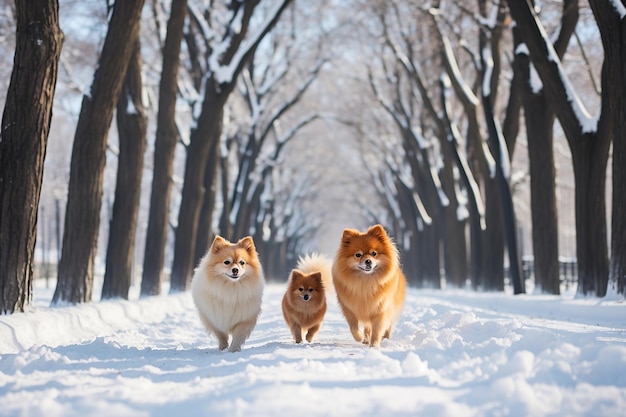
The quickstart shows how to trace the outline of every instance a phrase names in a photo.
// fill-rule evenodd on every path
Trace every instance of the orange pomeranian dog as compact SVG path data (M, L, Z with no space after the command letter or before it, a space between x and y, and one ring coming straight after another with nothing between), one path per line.
M326 289L332 286L331 261L317 255L300 258L296 269L292 271L287 284L287 288L282 301L283 316L296 342L301 344L303 332L306 332L306 340L311 343L320 328L327 308L326 297Z
M252 237L247 236L236 243L230 242L217 235L206 255L200 262L194 273L191 285L191 293L202 323L207 330L217 337L219 350L227 349L231 352L240 351L242 345L248 338L256 324L260 312L264 285L264 276ZM229 347L229 338L232 334L232 340Z
M370 346L379 346L383 337L390 338L392 327L398 319L404 304L406 284L406 279L399 265L398 251L381 225L376 225L369 228L365 234L353 229L345 229L332 268L333 281L339 304L347 321L354 339ZM363 331L359 328L363 325Z

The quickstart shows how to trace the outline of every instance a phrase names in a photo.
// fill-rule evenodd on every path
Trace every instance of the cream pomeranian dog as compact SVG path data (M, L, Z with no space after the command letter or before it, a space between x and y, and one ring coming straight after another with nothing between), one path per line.
M191 293L202 323L208 332L216 335L219 350L240 351L243 344L249 337L256 324L261 311L261 305L265 280L253 239L248 236L235 243L230 242L218 235L195 271L191 285ZM230 335L232 339L229 346Z
M345 229L332 268L333 281L338 301L355 340L374 346L379 346L383 337L390 338L392 329L403 307L405 297L406 279L399 265L397 249L381 225L370 226L365 234L353 229ZM362 332L359 325L363 327Z

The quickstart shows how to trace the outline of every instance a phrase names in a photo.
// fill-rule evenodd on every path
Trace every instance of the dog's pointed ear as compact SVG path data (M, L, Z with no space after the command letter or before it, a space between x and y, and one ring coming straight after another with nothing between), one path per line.
M367 233L372 236L383 242L388 239L388 236L385 230L382 225L378 224L373 226L372 226L368 229Z
M213 253L218 253L221 249L230 244L230 242L218 235L214 238L214 240L210 249Z
M360 231L353 229L344 229L341 241L343 246L348 246L354 237L356 237L360 235Z
M299 279L300 279L304 276L302 272L296 269L293 269L291 273L291 281L294 282Z
M311 276L322 288L324 287L321 273L319 272L315 272L311 274Z
M243 238L238 241L238 246L244 248L247 252L251 254L255 253L256 250L252 236L248 236Z

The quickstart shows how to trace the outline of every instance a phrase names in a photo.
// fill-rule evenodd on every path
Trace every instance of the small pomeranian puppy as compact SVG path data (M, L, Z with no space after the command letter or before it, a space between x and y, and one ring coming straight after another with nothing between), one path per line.
M379 347L383 337L390 338L392 327L398 319L404 304L406 285L406 279L399 265L398 250L381 225L373 225L364 234L354 229L345 229L332 268L333 281L339 304L348 323L351 332L355 340L369 345ZM363 325L363 331L359 328Z
M235 243L230 242L220 236L216 236L210 248L196 269L191 284L191 292L193 300L199 313L200 319L205 328L217 337L219 350L227 349L231 352L240 351L243 343L247 340L256 324L260 312L264 286L265 282L261 264L252 238L248 236ZM233 339L229 347L229 336Z
M290 329L296 343L301 343L303 332L307 333L304 338L311 343L320 328L327 309L326 292L332 285L331 261L316 254L300 258L296 268L291 273L287 284L287 288L282 301L282 308L285 321Z

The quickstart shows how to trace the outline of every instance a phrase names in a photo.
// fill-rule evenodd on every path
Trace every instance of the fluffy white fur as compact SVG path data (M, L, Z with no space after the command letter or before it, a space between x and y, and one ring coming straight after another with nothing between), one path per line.
M228 348L230 352L240 351L242 345L247 339L255 326L260 313L264 283L264 277L252 241L243 239L236 244L231 244L218 236L208 253L201 261L194 274L191 285L191 292L193 300L198 310L201 321L205 328L217 337L220 351ZM234 268L238 269L238 276L234 278L229 276ZM229 347L228 336L232 334L232 340ZM229 260L229 264L225 265L224 260Z

